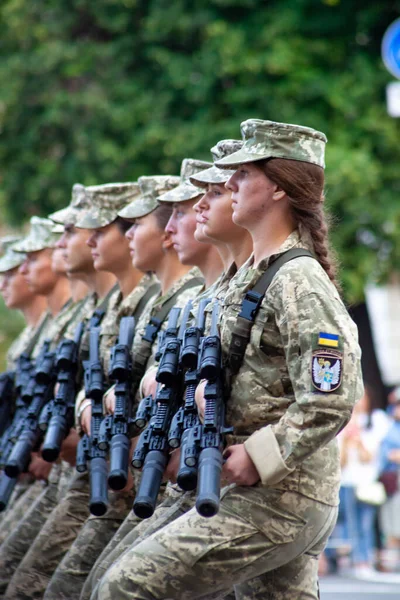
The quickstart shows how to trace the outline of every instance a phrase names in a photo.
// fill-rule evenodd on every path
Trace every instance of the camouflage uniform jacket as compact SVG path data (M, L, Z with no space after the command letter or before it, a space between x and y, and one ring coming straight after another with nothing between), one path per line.
M26 326L20 334L14 341L9 348L7 352L7 370L14 370L16 367L16 363L19 357L29 346L32 340L43 325L45 326L44 321L49 318L49 314L46 310L41 317L38 323L34 326Z
M253 327L242 365L237 375L232 378L230 395L227 401L226 421L235 428L232 443L243 442L260 475L262 488L268 486L296 492L324 503L334 505L338 503L340 472L338 449L335 437L348 421L354 404L362 396L362 383L357 328L350 318L335 288L317 261L308 257L301 257L288 262L278 271L264 297ZM220 324L222 346L226 363L233 330L245 293L253 287L268 266L270 259L265 259L255 268L252 256L233 278L224 299ZM319 375L315 373L315 360L323 360L324 352L333 350L319 346L320 334L328 334L339 340L334 359L341 364L340 383L330 391L318 389ZM287 238L277 254L294 247L307 247L307 243L296 230Z
M51 340L51 346L52 350L56 349L59 343L63 338L68 328L72 327L79 322L79 309L83 306L86 299L84 299L77 302L68 301L57 315L57 316L50 320L48 325L42 332L34 351L34 357L36 357L41 347L45 340Z
M142 339L147 325L152 317L156 317L164 305L176 294L174 305L183 309L189 301L196 297L202 291L203 287L202 283L186 289L179 294L179 290L189 281L194 278L198 278L202 279L201 273L197 267L194 267L180 279L176 281L164 295L159 294L149 303L147 307L143 312L137 324L135 334L132 350L133 360L135 360L135 355L143 352L143 344ZM157 339L152 346L152 351L147 363L147 370L155 364L155 356L157 344ZM164 321L161 329L165 330L167 324L168 316Z
M103 364L105 377L108 376L111 349L116 343L118 337L120 321L124 316L135 316L135 312L142 298L146 293L150 286L154 285L157 281L154 275L145 274L138 284L126 298L122 300L122 294L120 290L115 291L109 302L107 312L101 324L100 345L100 354ZM149 301L150 306L152 303L154 296Z

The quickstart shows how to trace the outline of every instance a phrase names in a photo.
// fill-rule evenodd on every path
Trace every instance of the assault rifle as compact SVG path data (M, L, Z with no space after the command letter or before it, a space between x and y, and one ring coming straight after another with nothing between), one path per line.
M125 317L121 319L117 344L112 348L109 375L111 380L116 381L115 391L115 407L114 414L106 416L101 423L98 446L103 451L109 450L110 456L110 468L108 478L109 487L114 490L120 490L124 488L128 479L130 440L130 430L132 422L131 415L131 406L132 363L131 350L135 327L135 319L131 317Z
M104 375L99 353L100 326L90 328L89 360L84 372L86 397L92 400L92 408L90 438L86 433L81 439L78 445L77 454L76 469L81 473L86 472L90 461L90 500L89 507L91 513L97 516L103 515L107 510L108 503L107 480L107 454L105 450L101 450L98 445L100 428L103 416Z
M200 431L200 421L195 400L195 392L199 382L198 369L199 358L204 331L206 317L205 308L211 299L202 299L199 305L196 324L186 329L184 335L180 360L185 371L184 380L185 394L183 404L173 417L168 437L168 443L171 448L181 447L180 462L176 481L182 490L189 491L196 489L197 485L197 461L198 457L197 442Z
M55 352L50 352L50 340L46 340L44 343L37 361L34 376L34 386L30 380L24 393L27 398L32 394L32 399L28 407L24 417L21 432L5 464L5 472L8 477L16 477L21 473L25 471L29 462L31 452L39 445L42 433L38 425L39 417L44 406L50 401L53 396L56 377L55 362Z
M199 372L199 379L207 380L204 392L205 408L203 422L198 431L198 446L200 450L198 461L198 482L196 508L200 515L207 517L213 516L218 512L220 500L221 474L223 459L222 454L224 447L224 435L234 430L225 426L225 407L223 393L222 370L222 358L221 343L218 331L219 305L217 301L213 305L210 335L203 340ZM189 449L189 455L195 454L195 447Z
M75 397L77 392L76 375L78 368L78 354L80 342L84 331L84 323L82 322L76 327L73 339L64 339L60 344L57 353L56 364L58 389L53 400L46 405L40 417L39 424L40 429L46 433L42 449L42 456L45 461L50 462L54 462L58 458L63 440L68 434L74 423Z
M12 402L14 387L15 373L11 371L0 373L0 436L4 433L6 429L10 424L12 408Z
M22 353L18 359L15 374L15 381L14 388L16 396L14 415L11 422L3 434L0 444L0 468L3 469L20 434L21 434L25 418L29 404L32 400L32 396L35 382L34 370L34 361L30 358L28 354ZM0 476L0 512L2 512L7 506L12 493L18 481L16 477L8 477L3 470Z
M182 380L179 365L180 353L184 331L191 307L191 302L184 309L181 326L177 332L177 325L180 309L173 309L170 314L167 327L163 352L156 376L156 380L161 384L158 388L155 400L156 405L155 414L151 417L149 425L141 434L133 456L132 465L135 469L143 467L141 480L133 506L134 513L140 518L148 518L153 514L161 483L163 473L168 460L168 434L173 416L176 412L181 394Z

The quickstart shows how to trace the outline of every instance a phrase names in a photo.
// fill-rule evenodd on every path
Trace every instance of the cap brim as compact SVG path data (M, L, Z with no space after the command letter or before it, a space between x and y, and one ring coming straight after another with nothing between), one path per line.
M198 187L205 188L209 184L224 184L228 181L231 176L236 171L225 169L221 169L215 166L201 171L190 177L192 184Z
M116 220L118 216L118 212L112 213L108 213L107 217L103 215L99 214L95 214L88 212L76 220L75 227L83 229L99 229L104 227L112 223Z
M72 207L67 207L54 213L50 214L48 218L57 224L65 225L70 224L74 224L78 221L79 215L83 212Z
M216 166L221 169L235 169L242 164L253 162L270 158L273 156L263 153L262 154L249 152L243 149L242 149L215 162Z
M27 256L23 253L12 253L16 255L14 256L6 255L0 258L0 273L4 273L15 268L21 266L24 262Z
M176 203L194 199L203 194L203 190L193 185L189 182L184 182L171 190L159 196L158 199L161 203L162 202Z

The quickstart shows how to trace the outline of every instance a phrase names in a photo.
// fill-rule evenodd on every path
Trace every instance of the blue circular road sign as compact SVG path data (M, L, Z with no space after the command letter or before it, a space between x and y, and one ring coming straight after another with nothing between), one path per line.
M382 58L385 65L389 72L398 79L400 79L400 18L392 23L385 32L382 42Z

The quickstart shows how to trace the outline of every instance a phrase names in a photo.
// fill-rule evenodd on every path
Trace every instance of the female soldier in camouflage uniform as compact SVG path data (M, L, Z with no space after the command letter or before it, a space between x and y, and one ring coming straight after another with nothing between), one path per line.
M230 485L223 491L219 513L211 519L205 519L192 510L124 554L106 574L100 585L98 598L173 599L216 598L224 594L234 582L237 594L247 594L246 581L263 574L264 598L318 598L317 559L335 523L340 479L336 435L349 419L352 407L362 392L359 349L356 328L350 319L334 284L334 269L329 259L323 210L323 176L325 135L308 128L249 119L241 126L245 142L243 149L218 162L219 167L238 168L226 185L232 192L234 221L251 232L255 253L233 279L225 298L220 326L226 369L232 373L230 394L226 406L227 423L235 429L229 441L223 473ZM245 297L276 258L291 248L308 249L312 255L295 258L281 267L265 295L261 294L241 361L231 361L232 337L237 335L238 315Z

